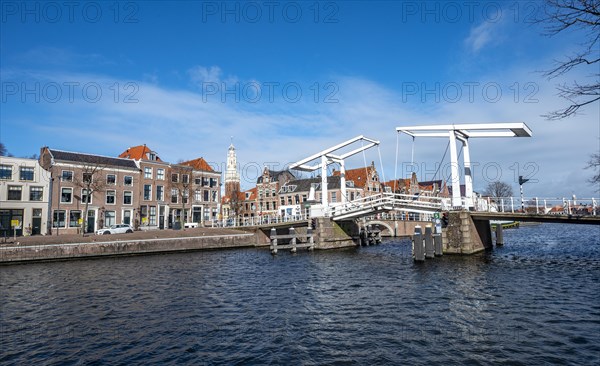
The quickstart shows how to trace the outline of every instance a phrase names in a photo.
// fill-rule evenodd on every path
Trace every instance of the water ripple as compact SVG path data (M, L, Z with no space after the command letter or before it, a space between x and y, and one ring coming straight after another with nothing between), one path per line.
M255 364L352 365L427 364L434 363L480 365L493 363L521 365L542 364L600 364L600 234L598 226L543 225L505 231L505 247L470 257L445 256L419 265L412 262L409 240L389 240L380 246L292 255L284 252L273 258L266 250L252 249L204 252L8 266L0 268L0 364L80 365L97 364L130 365L161 364L251 365Z

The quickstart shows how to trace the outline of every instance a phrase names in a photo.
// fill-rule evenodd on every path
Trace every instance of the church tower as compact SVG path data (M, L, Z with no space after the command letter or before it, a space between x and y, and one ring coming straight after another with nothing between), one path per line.
M227 166L225 176L225 197L232 197L233 192L240 192L240 179L239 174L237 170L237 159L235 149L232 141L229 147L227 159Z

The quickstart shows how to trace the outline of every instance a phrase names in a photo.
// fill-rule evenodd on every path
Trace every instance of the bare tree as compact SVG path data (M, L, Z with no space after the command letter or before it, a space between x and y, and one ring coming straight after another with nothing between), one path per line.
M94 192L102 192L106 186L106 181L102 173L105 167L99 164L84 164L82 168L82 176L77 175L72 179L75 186L82 188L86 193L85 197L82 193L81 199L85 205L83 216L83 220L82 235L85 235L87 228L87 217L88 207Z
M172 193L177 195L177 202L182 202L182 210L183 214L182 218L183 224L187 221L186 214L186 207L192 187L193 181L193 171L191 167L183 165L173 165L171 169L170 189Z
M7 150L5 146L1 141L0 144L0 156L6 156L7 154Z
M546 0L544 17L539 21L546 24L544 35L553 36L566 31L582 32L584 36L581 50L563 60L555 60L555 67L544 72L544 76L550 79L563 75L580 66L592 66L590 77L592 81L583 84L576 81L569 85L565 83L557 87L559 96L569 101L570 105L566 108L550 112L542 116L550 120L556 120L568 117L577 113L580 108L600 100L600 73L598 73L600 60L600 53L598 45L600 38L600 2L596 0Z
M493 182L489 183L484 191L484 195L495 198L510 197L513 195L512 187L506 183L497 181L498 182Z
M589 169L593 169L595 172L593 176L587 181L590 183L596 185L597 188L596 191L600 191L600 153L595 153L590 156L590 159L587 164L589 164L584 168Z

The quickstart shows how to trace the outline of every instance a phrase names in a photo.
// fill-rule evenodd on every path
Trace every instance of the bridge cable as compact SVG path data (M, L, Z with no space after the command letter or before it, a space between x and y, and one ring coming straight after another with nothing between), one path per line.
M449 148L450 143L448 140L448 143L446 147L445 151L441 159L440 163L437 168L436 172L435 172L432 180L435 181L435 178L440 170L447 153Z
M379 166L381 166L381 177L383 178L383 182L385 182L385 172L383 169L383 160L381 160L381 150L379 147L379 145L377 145L377 151L379 154ZM383 186L380 180L379 184L379 188L381 188ZM381 193L383 193L382 191ZM385 188L384 189L385 191Z
M396 193L397 187L397 180L398 180L397 176L398 160L399 140L399 132L397 132L396 145L395 165L394 178L393 189L393 193Z

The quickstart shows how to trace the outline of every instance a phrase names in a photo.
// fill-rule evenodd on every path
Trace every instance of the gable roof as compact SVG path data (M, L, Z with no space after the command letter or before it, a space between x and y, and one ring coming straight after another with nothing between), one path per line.
M137 166L133 160L95 155L83 153L71 152L47 148L48 150L54 160L58 160L68 162L84 164L88 164L101 165L109 167L115 167L139 170Z
M119 155L119 158L123 158L137 160L150 160L149 154L153 152L152 150L145 145L137 145L139 146L130 147L125 151ZM155 161L163 161L156 154Z
M295 178L294 174L290 171L289 170L275 171L269 169L268 171L269 175L273 182L274 181L278 181L281 175L288 174L293 178ZM263 174L261 174L257 179L257 183L263 183Z
M320 188L321 180L321 176L316 178L311 178L294 180L284 184L282 188L287 186L286 192L282 192L280 187L280 194L286 193L309 192L312 184L318 184ZM338 176L327 176L327 189L339 189L341 186L341 178L338 174ZM345 184L348 185L348 180ZM292 187L292 189L289 188Z
M369 179L370 174L376 171L373 162L371 166L352 169L346 170L345 175L346 181L353 181L355 187L360 188L365 188L366 183ZM340 176L341 172L335 169L332 176Z
M214 172L214 171L208 163L201 157L199 158L179 163L179 165L186 165L191 167L196 170L204 171L209 172Z

